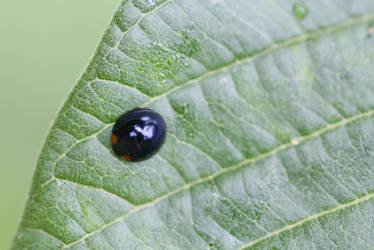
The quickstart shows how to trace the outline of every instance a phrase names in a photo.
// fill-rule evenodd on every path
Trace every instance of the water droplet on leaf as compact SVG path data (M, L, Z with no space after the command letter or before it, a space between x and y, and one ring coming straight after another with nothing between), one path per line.
M300 3L294 3L293 8L293 12L295 16L299 19L303 19L307 16L308 12L308 9L304 4Z

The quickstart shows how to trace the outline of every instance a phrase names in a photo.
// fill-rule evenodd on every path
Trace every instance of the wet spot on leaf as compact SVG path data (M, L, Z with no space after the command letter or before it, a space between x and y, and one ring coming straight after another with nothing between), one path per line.
M306 17L308 13L308 9L304 4L300 3L294 3L293 8L293 12L295 16L296 17L301 20L305 18L306 18Z
M175 112L176 112L182 116L184 117L185 115L191 107L190 108L190 104L184 104L180 105L175 105L174 110L175 108Z

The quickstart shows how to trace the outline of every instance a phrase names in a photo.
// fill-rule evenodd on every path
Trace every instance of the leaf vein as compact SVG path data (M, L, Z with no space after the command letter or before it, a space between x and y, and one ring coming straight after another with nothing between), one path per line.
M370 117L374 115L374 109L368 111L340 121L336 123L331 124L308 135L300 138L296 141L281 145L275 149L259 155L253 158L247 159L229 167L221 170L215 173L180 187L157 198L153 200L138 206L125 215L118 218L100 228L69 244L69 246L73 245L84 240L90 236L101 231L143 208L153 205L159 201L168 198L173 195L182 191L187 190L199 184L213 179L227 172L239 169L246 165L268 157L286 149L291 148L302 142L307 141L327 132L343 126L349 123L366 117ZM253 244L277 234L274 232L282 232L304 223L308 221L341 209L358 204L363 201L368 200L374 197L374 193L373 193L352 201L314 215L287 226L263 237L258 240L252 242Z

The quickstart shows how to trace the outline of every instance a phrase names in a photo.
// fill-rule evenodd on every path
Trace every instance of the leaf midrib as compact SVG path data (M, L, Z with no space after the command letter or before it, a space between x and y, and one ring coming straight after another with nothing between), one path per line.
M345 125L356 120L366 117L370 117L374 114L374 110L370 110L342 120L333 124L330 124L308 135L293 140L289 143L280 145L279 147L250 159L246 159L239 163L219 171L211 175L187 184L165 194L153 200L135 207L127 213L108 223L96 230L83 236L77 240L65 245L64 248L70 247L78 243L83 241L89 237L120 221L141 209L155 204L159 201L167 198L175 194L204 182L211 180L227 172L236 170L247 164L252 163L264 158L268 157L288 148L298 145L300 143ZM304 34L300 36L293 37L282 42L276 44L250 56L233 62L220 68L205 73L180 85L174 87L162 94L151 98L140 107L144 107L157 100L167 95L207 77L227 70L235 66L250 62L258 58L268 54L274 51L288 46L294 44L304 42L313 38L341 29L374 19L374 13L364 15L355 17L340 23ZM311 216L288 226L273 232L257 240L247 244L246 246L251 246L274 235L291 229L306 222L317 218L326 214L331 213L349 206L355 205L370 198L374 197L374 193L372 193L347 203ZM109 127L114 123L108 123L95 133L89 136L76 141L62 156L67 154L74 146L83 141L96 136ZM57 178L54 177L41 185L43 187L50 182ZM142 16L142 18L154 12L154 10ZM165 4L164 3L157 8ZM137 23L141 21L140 19Z
M135 207L127 213L108 223L96 230L71 243L67 244L64 248L69 247L84 240L89 237L122 220L132 214L144 208L148 207L157 203L158 201L166 199L173 195L207 181L212 180L221 175L227 172L230 172L239 169L245 165L254 163L260 160L271 156L279 152L293 147L301 143L333 130L360 119L374 115L374 108L368 111L342 120L336 123L328 125L308 135L291 141L290 143L284 144L268 152L261 154L256 157L245 160L232 166L221 170L213 174L182 186L151 201ZM310 216L293 224L287 225L287 226L270 233L257 240L247 244L249 246L253 245L259 242L277 234L286 231L327 214L337 211L350 206L356 205L363 201L368 200L374 197L374 192L373 192L344 204L340 204L339 206L321 212Z

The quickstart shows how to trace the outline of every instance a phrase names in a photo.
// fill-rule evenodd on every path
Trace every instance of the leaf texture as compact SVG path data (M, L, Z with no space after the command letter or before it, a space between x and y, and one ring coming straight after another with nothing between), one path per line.
M319 0L311 1L269 0L265 1L229 0L126 0L121 3L94 56L58 115L39 158L24 216L13 244L14 249L261 249L373 248L374 243L374 2L370 0ZM137 163L125 162L113 154L109 139L113 123L119 115L135 107L149 107L162 114L168 125L167 139L160 152L149 160ZM304 5L303 16L294 12Z

